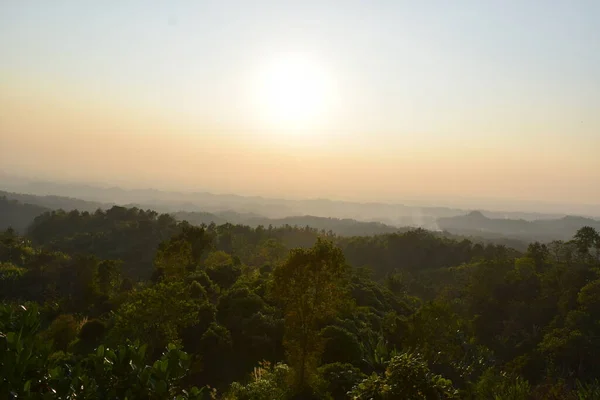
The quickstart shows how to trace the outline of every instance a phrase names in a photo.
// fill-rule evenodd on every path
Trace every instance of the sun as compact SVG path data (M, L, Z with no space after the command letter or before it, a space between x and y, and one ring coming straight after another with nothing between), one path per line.
M285 54L274 58L262 71L256 82L257 84L255 92L258 101L259 111L263 118L270 125L277 128L283 128L289 131L314 127L322 123L331 107L333 96L332 80L323 66L309 56L301 54Z

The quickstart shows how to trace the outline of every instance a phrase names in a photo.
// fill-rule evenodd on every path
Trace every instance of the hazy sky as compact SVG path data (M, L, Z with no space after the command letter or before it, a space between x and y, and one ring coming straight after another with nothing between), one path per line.
M600 203L600 1L296 1L4 1L0 2L0 171L21 175L164 189L203 190L284 197L324 197L361 200L448 199L482 197L579 203Z

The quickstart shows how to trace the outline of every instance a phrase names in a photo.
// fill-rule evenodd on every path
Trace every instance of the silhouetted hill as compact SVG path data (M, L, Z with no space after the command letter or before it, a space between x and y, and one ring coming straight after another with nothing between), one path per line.
M48 209L34 204L25 204L15 200L9 199L5 196L0 195L0 230L4 230L8 228L12 228L20 233L24 233L26 229L33 220L36 217L49 210Z
M57 210L71 211L76 210L84 212L94 212L99 209L107 209L111 207L111 204L102 203L66 197L50 195L40 196L28 194L15 193L0 191L0 229L4 229L11 227L21 233L25 232L33 222L35 218L48 211Z
M364 222L351 219L344 219L309 216L294 216L282 218L268 218L254 214L244 214L232 212L226 212L214 214L203 212L178 212L172 214L177 220L186 220L191 223L197 225L214 223L218 225L223 223L242 224L254 227L262 225L266 227L270 225L274 227L291 226L304 227L308 226L315 229L329 231L337 235L344 236L358 236L373 235L398 232L399 228L378 222Z
M344 219L307 216L297 216L281 218L268 218L255 213L241 213L228 210L223 212L212 213L199 211L193 212L179 211L171 214L178 220L185 220L196 225L214 223L218 225L227 223L248 225L254 227L261 225L266 226L272 225L276 227L289 225L302 227L309 226L315 229L329 231L342 236L370 235L397 232L399 228L378 222L363 222L350 219ZM2 206L7 210L10 208L9 216L0 215L0 226L6 227L11 226L22 232L32 223L35 217L49 210L80 211L94 212L99 209L107 210L113 206L109 204L59 196L41 196L4 192L0 192L7 204ZM140 209L151 209L160 212L169 212L164 208L138 204L126 204L125 207L136 207Z
M517 238L525 240L537 240L544 241L560 239L561 240L566 240L572 237L581 226L591 226L600 230L600 221L595 219L575 216L566 216L561 218L529 221L522 219L502 219L486 217L481 211L473 211L465 215L446 218L438 218L437 223L440 228L447 231L463 235L471 235L489 237L495 237L500 236Z
M100 208L104 209L109 208L115 204L109 202L105 203L83 200L76 198L53 195L37 195L0 191L0 196L4 196L8 199L15 200L21 203L36 205L54 210L62 209L66 211L75 210L92 212Z

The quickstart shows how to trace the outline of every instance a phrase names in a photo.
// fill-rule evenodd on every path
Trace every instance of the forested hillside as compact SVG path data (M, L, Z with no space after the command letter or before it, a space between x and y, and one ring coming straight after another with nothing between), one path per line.
M113 203L103 203L92 201L88 201L70 197L50 195L35 195L0 191L0 196L26 204L30 204L40 206L46 209L55 210L61 209L66 210L76 210L92 212L99 208L109 208Z
M260 266L269 260L273 253L282 257L291 249L298 247L311 247L319 237L326 237L340 247L350 262L356 266L369 266L377 277L382 277L398 268L409 270L446 267L466 262L475 257L497 251L516 252L490 244L486 245L464 239L458 240L445 239L442 235L419 229L398 233L370 236L339 236L330 231L316 229L308 226L298 227L287 225L275 227L236 225L227 223L220 225L201 225L213 239L210 245L213 249L236 255L243 263ZM69 212L59 211L48 212L36 217L27 234L34 244L56 251L91 254L104 259L118 259L122 261L125 275L134 279L147 279L152 273L153 251L163 242L190 225L187 221L180 223L168 214L159 214L153 211L115 206L106 211L98 210L93 213L73 211Z
M160 207L165 213L169 213L179 221L185 220L195 225L208 224L213 223L219 225L227 223L240 224L256 227L261 225L266 226L272 225L278 227L287 226L299 226L304 227L309 226L316 229L330 231L335 234L345 236L370 235L397 232L399 228L376 222L367 222L350 219L343 219L308 216L298 216L282 218L268 218L260 215L248 213L240 213L232 211L222 211L218 213L174 211L173 205ZM41 196L4 192L0 191L0 195L4 195L0 204L0 213L12 214L15 222L5 225L4 229L11 226L21 231L31 224L36 217L46 211L50 210L70 212L76 210L93 213L99 209L107 210L114 206L108 203L102 203L58 196ZM128 208L148 209L142 205L133 206L124 205ZM22 210L13 209L17 203L23 205ZM25 206L31 209L26 210Z
M36 217L48 210L47 208L31 204L22 203L16 200L9 199L6 197L0 195L0 230L5 230L9 228L12 228L23 234L27 228Z
M386 223L343 218L320 217L312 215L301 215L272 218L249 212L239 212L232 209L211 212L203 211L180 211L187 208L198 210L198 206L177 202L159 205L151 202L152 205L139 203L131 204L123 204L118 207L154 210L172 215L177 221L187 221L193 225L211 224L222 225L227 223L245 225L252 227L264 226L283 227L287 226L310 227L320 231L324 230L339 236L363 236L402 232L419 227L439 231L448 237L453 235L472 238L471 240L498 243L524 250L529 242L536 241L569 240L581 226L590 226L600 230L600 221L590 218L571 216L557 218L539 214L535 220L500 218L491 218L495 213L474 211L464 215L454 215L461 210L432 209L438 214L443 215L450 213L452 217L437 218L417 213L412 216L397 217ZM4 192L0 192L0 196L5 196L4 202L0 202L0 213L12 214L13 226L21 231L33 222L34 218L48 210L78 211L93 213L99 209L107 210L113 207L113 203L102 203L58 196L41 196ZM5 200L15 200L28 207L13 211L15 203L10 204ZM321 205L333 207L330 203L322 200ZM40 206L35 213L33 205ZM347 211L352 214L352 206ZM533 218L534 214L526 216Z
M593 399L600 394L595 354L600 348L600 234L591 227L581 227L571 240L531 244L524 253L499 245L452 239L422 230L363 237L343 237L312 228L247 226L230 224L194 226L168 215L135 208L114 207L104 212L50 211L37 217L24 236L8 230L0 234L0 398L243 399Z
M227 223L248 225L252 227L273 225L274 227L291 226L296 226L303 227L308 226L320 230L330 231L338 235L347 236L373 235L398 232L399 228L381 223L377 222L366 222L349 219L330 218L310 216L293 216L282 218L268 218L253 214L243 214L232 212L225 212L216 214L193 212L179 212L171 214L177 219L187 221L192 224L197 225L214 223L219 224ZM405 231L410 228L401 228Z
M566 216L561 218L533 220L532 221L511 219L489 218L479 211L473 211L466 215L438 219L437 222L440 228L458 234L493 237L502 237L517 238L530 241L549 241L557 239L567 240L575 234L580 227L585 226L591 226L598 230L600 229L600 220L589 218L573 216Z

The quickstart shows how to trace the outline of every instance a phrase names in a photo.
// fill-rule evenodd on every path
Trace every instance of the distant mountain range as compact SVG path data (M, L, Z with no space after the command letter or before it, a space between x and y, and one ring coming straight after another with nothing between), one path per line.
M329 231L342 236L351 236L372 235L397 232L402 229L377 222L366 222L349 219L343 219L307 216L288 217L279 219L268 218L256 214L242 213L227 211L215 213L178 211L170 213L178 220L185 220L196 225L214 223L218 225L227 223L248 225L254 227L261 225L267 227L271 225L277 227L286 225L303 227L307 226L321 230ZM75 210L93 212L98 209L107 209L115 205L114 203L103 203L58 196L40 196L7 192L0 191L0 230L11 227L20 232L24 232L37 216L47 211L61 209L67 211ZM125 204L126 207L153 208L134 204Z
M173 192L150 189L124 189L116 187L105 188L82 184L67 184L48 182L5 180L0 179L0 190L38 195L58 195L105 204L133 204L163 212L174 212L178 211L220 213L232 211L243 214L256 214L264 217L278 219L291 216L306 215L382 223L394 226L419 226L437 230L436 221L439 218L453 217L467 214L471 210L448 207L424 207L400 204L378 203L363 203L322 199L293 200L265 198L256 196L243 196L228 194L215 194L204 192ZM561 218L566 214L549 214L530 212L504 212L483 210L485 217L532 220ZM600 216L600 205L597 210Z
M151 189L124 189L116 187L106 188L82 184L69 184L12 180L4 180L0 180L0 189L10 189L0 194L29 207L23 215L32 215L41 210L54 209L93 211L99 208L107 209L114 205L131 206L172 214L179 219L184 219L197 224L214 222L218 224L227 222L255 226L307 225L319 229L330 230L341 235L368 235L392 232L409 227L421 227L429 230L444 231L460 235L493 238L515 238L521 240L548 240L569 238L582 226L587 225L600 228L600 221L587 217L521 212L474 211L445 207L419 207L400 204L347 202L324 199L291 200L198 192L188 193L163 191ZM14 221L5 214L0 221L0 229L8 221ZM15 202L10 207L17 207Z
M181 194L185 198L178 201L175 193L155 191L128 191L121 189L94 189L94 194L89 196L107 201L90 200L52 195L25 194L0 191L0 230L10 226L23 232L37 215L49 210L76 210L92 212L99 208L106 209L118 204L129 207L135 207L171 213L178 220L186 220L193 224L228 223L256 226L308 226L321 230L330 231L343 236L355 236L391 233L417 227L463 236L493 240L506 239L525 241L535 241L566 240L571 238L580 227L588 225L600 230L600 220L577 216L557 216L522 213L507 213L514 216L526 216L530 218L506 218L507 214L483 211L473 211L428 207L420 208L404 206L366 204L320 200L292 201L263 199L229 195L197 194ZM281 216L284 210L307 209L323 213L331 212L332 216L302 214ZM350 218L346 215L370 215L368 219ZM152 198L144 197L143 193L155 193ZM264 216L255 210L269 212ZM110 201L110 194L115 194L115 200ZM81 193L82 188L78 187L73 191ZM126 202L122 200L137 200L141 202ZM396 216L389 216L392 211L397 212Z

